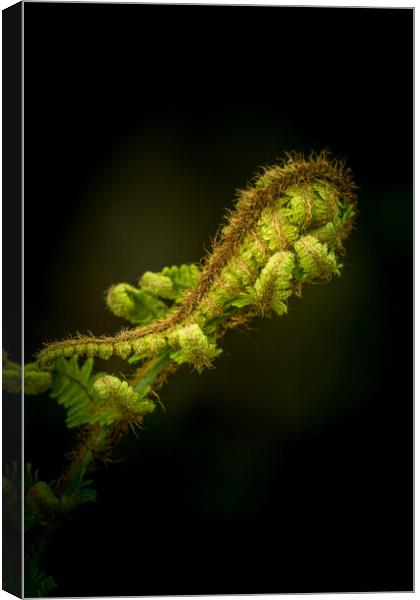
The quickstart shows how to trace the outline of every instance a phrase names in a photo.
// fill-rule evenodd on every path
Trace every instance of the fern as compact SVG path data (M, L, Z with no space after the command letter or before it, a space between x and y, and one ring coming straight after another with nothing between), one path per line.
M32 509L26 500L26 495L29 490L38 483L39 479L39 469L34 470L31 463L27 463L25 467L24 478L25 499L24 518L24 529L25 533L27 532L40 522L39 517Z
M67 410L66 422L68 429L85 426L66 471L54 482L39 481L37 472L29 468L25 478L29 487L26 496L28 527L38 524L42 530L35 551L39 560L29 560L27 566L26 595L38 596L47 595L55 586L55 581L40 569L39 557L43 554L49 533L82 503L94 501L96 496L85 477L98 458L105 456L130 426L141 424L145 415L153 411L156 406L147 396L158 397L157 392L166 380L182 364L188 364L199 371L212 366L214 360L223 351L217 345L227 330L250 322L257 317L287 313L289 299L294 295L300 296L303 284L325 281L341 272L341 256L355 217L355 188L350 171L342 164L322 153L306 160L300 155L288 156L279 164L265 169L255 181L239 193L235 208L229 215L202 267L187 265L166 267L159 272L146 271L135 286L121 282L107 290L107 304L112 313L129 321L134 327L111 336L95 337L89 334L47 344L38 354L36 363L24 366L25 394L35 395L51 388L50 396ZM104 361L114 356L131 364L140 363L128 375L132 386L109 373L93 373L93 359L96 355ZM4 386L11 391L20 391L22 369L4 356L3 361ZM34 526L32 534L37 535L39 528ZM88 357L79 365L80 356Z
M4 391L11 393L19 393L21 389L21 381L22 377L21 370L21 366L17 363L12 362L9 358L7 353L3 349L2 358L2 387Z
M89 486L94 482L91 480L85 480L80 483L79 488L79 500L81 504L84 503L94 502L97 497L97 492Z
M93 358L87 358L82 367L79 367L77 354L70 359L68 360L61 358L57 363L53 378L52 388L50 396L57 399L58 403L66 408L67 412L67 416L66 423L69 429L92 422L94 402L92 394L92 378Z
M5 466L3 470L3 524L8 531L11 527L20 540L22 523L21 514L21 484L20 465L14 460L11 464ZM25 575L25 597L46 597L57 585L53 578L40 569L36 559L31 559ZM9 547L3 558L3 584L8 589L15 590L14 594L20 596L21 574L16 568L16 563L12 558L11 547L13 539L6 532L4 536L6 543ZM36 525L44 525L39 517L25 500L24 521L24 528L25 534ZM33 470L32 465L27 463L24 470L24 482L25 492L38 484L38 470Z
M21 493L20 468L17 462L13 461L10 465L6 465L3 470L2 481L2 507L3 519L13 526L14 530L21 531Z
M108 426L120 421L141 422L144 415L154 410L154 403L144 398L145 394L134 392L126 382L121 381L117 378L99 373L92 375L93 359L88 357L81 368L78 363L78 358L75 354L70 360L62 358L58 361L53 376L52 390L50 396L57 399L58 403L66 408L67 412L66 424L69 429L85 425L95 425Z
M189 289L196 286L199 280L201 272L199 268L194 264L188 265L184 264L180 266L165 267L162 271L156 274L148 272L143 275L140 281L143 289L145 289L159 297L168 299L173 301L177 304L181 301L185 292ZM154 289L150 284L152 274L156 280L162 282L160 287L155 285Z
M163 316L174 306L181 302L186 290L196 286L200 277L200 270L195 264L185 265L166 267L160 272L156 273L149 271L145 272L139 281L139 288L126 283L120 283L110 288L107 295L107 305L113 314L127 320L134 325L146 326L158 318Z
M52 576L48 575L42 570L39 567L35 561L31 561L26 569L25 576L25 584L24 588L25 596L30 598L39 597L46 597L51 591L57 587L57 583Z

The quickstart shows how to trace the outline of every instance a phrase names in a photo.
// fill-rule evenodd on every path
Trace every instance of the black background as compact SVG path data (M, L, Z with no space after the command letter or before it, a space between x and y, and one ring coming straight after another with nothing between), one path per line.
M176 374L161 395L168 413L152 415L138 438L129 435L114 453L122 461L98 470L95 479L100 498L59 532L45 559L44 569L58 581L57 596L412 590L412 10L59 4L25 3L25 354L28 362L43 342L77 331L113 332L123 325L103 307L103 291L115 281L134 281L143 271L200 259L236 193L261 165L272 163L285 150L316 151L326 147L338 156L346 156L360 187L358 226L349 241L343 276L325 286L309 287L302 300L292 299L288 317L257 322L251 331L229 333L214 369L199 376L185 369ZM34 463L46 479L56 476L64 464L63 453L72 446L61 409L46 396L26 400L26 459Z

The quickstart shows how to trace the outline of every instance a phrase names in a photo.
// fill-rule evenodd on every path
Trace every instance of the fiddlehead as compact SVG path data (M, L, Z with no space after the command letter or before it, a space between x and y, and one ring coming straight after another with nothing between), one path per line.
M299 155L287 156L281 164L267 168L246 189L239 192L235 209L230 214L202 268L191 266L166 268L160 273L146 272L140 280L138 288L125 284L119 284L108 291L107 304L115 314L138 326L111 337L82 336L49 344L38 354L38 363L43 370L52 369L59 358L76 354L105 359L115 355L123 359L142 360L166 351L171 352L171 359L177 363L189 362L199 369L209 365L220 352L215 346L216 341L227 328L273 312L281 315L287 312L287 301L292 294L300 295L302 284L326 280L340 273L339 257L343 252L343 242L351 230L355 214L355 187L350 172L342 163L330 159L327 153L305 159Z

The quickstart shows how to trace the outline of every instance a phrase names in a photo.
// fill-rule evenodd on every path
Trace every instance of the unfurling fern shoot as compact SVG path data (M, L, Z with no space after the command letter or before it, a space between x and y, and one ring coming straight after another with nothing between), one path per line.
M25 366L25 393L36 394L51 388L50 395L66 408L68 428L82 427L84 432L81 442L74 450L67 470L54 483L38 482L27 491L27 500L35 520L51 519L95 498L93 491L88 489L85 477L97 457L105 454L127 429L142 423L146 415L154 410L156 393L170 373L186 362L199 372L210 365L222 353L221 338L228 329L242 325L257 317L286 314L291 296L301 296L303 284L326 281L341 272L344 241L352 230L356 209L355 187L350 171L340 162L331 159L326 152L306 159L299 155L287 155L283 161L262 171L247 188L239 192L235 208L229 214L204 264L166 267L158 273L146 272L140 277L137 287L123 282L113 286L107 292L107 307L117 316L127 320L132 327L112 336L80 336L47 344L39 353L35 363ZM128 363L127 381L110 374L93 372L94 358L108 359L113 356L119 357ZM17 366L7 362L4 373L10 373L10 388L16 388Z

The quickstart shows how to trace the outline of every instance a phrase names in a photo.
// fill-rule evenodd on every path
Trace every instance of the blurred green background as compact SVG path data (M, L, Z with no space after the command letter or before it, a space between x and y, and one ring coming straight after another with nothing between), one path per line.
M235 194L261 166L275 162L284 150L318 151L326 147L339 156L346 156L360 188L358 225L348 241L342 277L324 285L306 287L302 299L292 298L287 317L257 320L249 330L230 331L223 340L223 355L201 376L183 367L160 393L167 412L152 414L137 437L130 434L115 450L116 463L99 469L95 477L100 498L60 531L47 556L45 570L58 580L57 596L411 590L412 586L412 243L412 12L402 10L310 9L223 7L60 5L38 3L25 5L26 96L25 321L25 354L28 362L43 342L77 332L112 333L125 325L105 309L104 293L111 284L123 281L134 283L144 271L201 260ZM57 476L74 437L64 427L64 411L46 396L27 399L25 411L25 454L46 479ZM112 370L118 374L125 365L114 359Z

